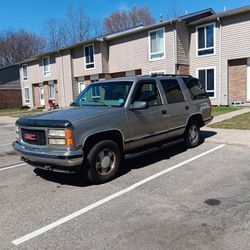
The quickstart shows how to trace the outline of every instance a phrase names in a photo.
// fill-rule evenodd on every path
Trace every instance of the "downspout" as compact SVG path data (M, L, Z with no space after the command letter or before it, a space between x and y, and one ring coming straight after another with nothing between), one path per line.
M217 17L217 20L219 24L220 36L219 51L219 106L221 106L221 101L222 85L222 28L221 21L219 17Z
M177 58L177 50L176 41L177 43L176 34L176 25L171 19L170 22L172 24L173 28L173 37L174 35L173 40L173 66L174 74L176 74L176 70Z
M61 51L57 51L60 53L61 58L61 62L62 76L62 85L63 89L64 101L64 107L66 107L66 101L65 88L64 73L64 68L63 57L63 53Z

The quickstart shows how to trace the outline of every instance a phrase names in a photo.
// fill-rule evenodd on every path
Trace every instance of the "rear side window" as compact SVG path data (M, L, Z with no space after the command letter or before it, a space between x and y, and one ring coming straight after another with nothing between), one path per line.
M171 103L184 102L184 97L179 84L177 80L175 79L165 79L167 80L162 80L160 81L164 90L167 100L167 101L170 105Z
M200 83L198 79L192 78L183 78L184 83L185 81L186 86L188 89L193 100L206 99L208 98L208 96L204 88L201 83Z

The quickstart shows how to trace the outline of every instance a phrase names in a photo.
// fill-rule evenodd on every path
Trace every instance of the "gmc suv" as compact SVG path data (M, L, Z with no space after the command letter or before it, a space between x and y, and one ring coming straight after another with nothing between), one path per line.
M16 125L17 139L13 143L13 148L21 154L21 158L32 166L49 170L68 172L80 172L93 183L101 183L109 181L115 177L119 170L123 156L128 153L153 144L175 139L183 138L188 148L198 146L200 139L199 129L207 123L212 120L211 111L211 104L207 94L199 80L190 76L170 75L153 75L151 76L139 76L101 81L91 84L85 89L80 94L68 108L46 112L28 117L18 119Z

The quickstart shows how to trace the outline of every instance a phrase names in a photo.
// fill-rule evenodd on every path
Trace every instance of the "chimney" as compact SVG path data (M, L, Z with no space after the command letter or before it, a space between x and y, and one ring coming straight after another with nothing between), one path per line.
M163 16L164 15L160 14L160 22L163 22Z

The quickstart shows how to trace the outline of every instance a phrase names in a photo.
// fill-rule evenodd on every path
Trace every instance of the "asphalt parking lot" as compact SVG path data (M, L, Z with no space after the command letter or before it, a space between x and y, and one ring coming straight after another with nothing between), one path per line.
M4 122L0 120L0 249L250 249L250 148L242 146L217 144L204 142L197 148L186 150L182 143L147 152L141 155L127 159L124 163L124 170L118 178L109 183L96 186L87 184L77 175L53 173L35 169L21 162L18 155L12 149L10 143L14 138L15 134L13 122Z

